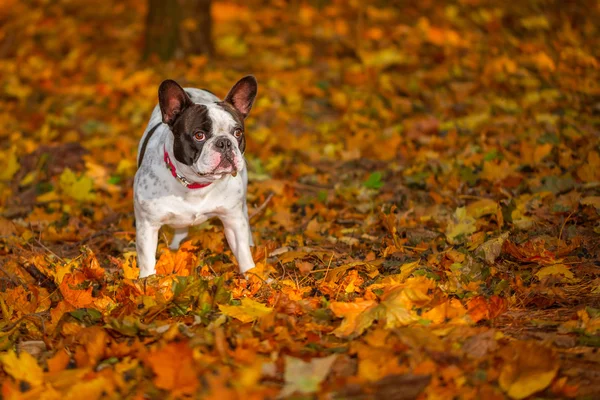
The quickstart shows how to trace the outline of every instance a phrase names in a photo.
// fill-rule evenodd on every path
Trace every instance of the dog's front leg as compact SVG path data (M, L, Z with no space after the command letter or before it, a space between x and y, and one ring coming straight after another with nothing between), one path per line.
M136 243L136 247L138 259L138 264L140 269L140 273L139 277L142 278L152 275L156 273L155 267L156 261L156 252L158 241L158 232L161 226L145 221L136 220L136 228L137 232Z
M250 226L249 225L247 216L241 208L239 211L223 217L221 217L224 227L225 234L229 245L237 260L239 265L240 272L244 274L249 270L255 267L250 248L252 242Z

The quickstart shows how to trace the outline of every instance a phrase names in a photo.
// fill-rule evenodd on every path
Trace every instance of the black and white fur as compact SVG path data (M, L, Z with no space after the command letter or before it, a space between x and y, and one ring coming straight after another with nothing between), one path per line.
M250 111L257 92L257 82L253 76L246 76L236 83L223 101L208 91L192 88L182 89L176 82L169 80L163 82L159 89L159 104L155 107L138 148L138 168L134 183L134 206L137 232L136 245L141 278L155 274L156 253L159 229L164 224L174 228L175 234L169 248L177 249L181 241L187 236L188 227L200 224L212 217L217 217L222 221L227 241L238 262L240 271L244 273L255 266L250 250L253 243L249 222L246 200L247 184L247 170L243 155L245 148L244 120ZM165 150L181 178L174 177L165 162ZM202 188L191 189L181 181L210 185Z

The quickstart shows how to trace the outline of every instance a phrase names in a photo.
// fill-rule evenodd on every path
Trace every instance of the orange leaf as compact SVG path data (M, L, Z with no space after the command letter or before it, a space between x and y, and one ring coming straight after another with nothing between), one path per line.
M376 306L376 302L372 300L360 300L353 303L339 302L332 302L329 307L337 317L343 317L344 319L341 324L333 333L337 336L349 336L355 334L360 335L364 330L370 326L375 318L375 316L372 312Z
M91 286L86 289L78 289L78 285L82 284L85 280L85 276L81 273L70 273L65 275L65 276L59 287L60 290L65 300L70 304L76 308L83 308L93 303L92 290Z
M146 362L151 368L155 375L154 382L158 388L169 390L175 393L186 394L194 394L199 384L195 370L192 351L186 342L178 342L169 344L160 349L155 350L146 356Z

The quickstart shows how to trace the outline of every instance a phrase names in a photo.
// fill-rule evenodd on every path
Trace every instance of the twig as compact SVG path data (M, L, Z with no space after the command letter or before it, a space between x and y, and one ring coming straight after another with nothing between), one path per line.
M38 245L48 252L54 256L63 263L66 263L64 259L63 259L46 246L42 243L40 239L36 238L34 238L34 239ZM41 237L41 233L40 231L40 235Z
M39 286L41 286L51 292L55 292L58 288L54 281L47 276L43 273L34 265L28 262L24 262L22 266L36 281Z
M273 193L270 193L266 200L249 216L249 219L251 219L263 212L267 205L271 200L273 196Z
M560 230L559 236L559 240L561 240L562 236L563 230L566 224L571 217L574 213L576 211L572 211L567 217L563 223Z

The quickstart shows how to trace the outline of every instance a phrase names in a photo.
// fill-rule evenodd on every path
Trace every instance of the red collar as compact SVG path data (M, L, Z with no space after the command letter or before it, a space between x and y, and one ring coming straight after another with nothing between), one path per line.
M168 169L171 171L172 176L176 178L182 185L189 189L196 189L203 188L209 186L212 182L206 183L190 183L186 178L181 175L177 173L175 165L172 162L164 146L164 160Z

